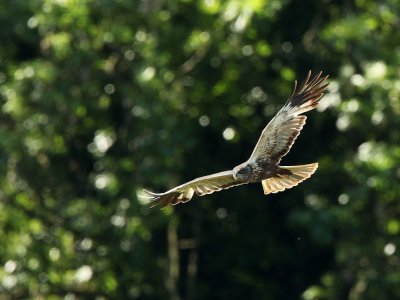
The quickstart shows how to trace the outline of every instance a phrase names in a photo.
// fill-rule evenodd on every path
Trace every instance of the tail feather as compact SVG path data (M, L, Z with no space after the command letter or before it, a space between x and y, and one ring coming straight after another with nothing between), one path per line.
M297 185L308 178L316 171L318 167L318 163L312 163L312 164L293 166L280 166L278 173L273 177L268 178L262 181L263 191L264 189L264 194L275 193L291 188Z

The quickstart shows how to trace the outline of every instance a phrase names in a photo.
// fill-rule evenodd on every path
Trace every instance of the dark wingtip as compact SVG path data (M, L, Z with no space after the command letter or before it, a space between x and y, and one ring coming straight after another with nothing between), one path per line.
M145 195L139 195L140 198L150 199L149 200L146 204L151 208L152 208L159 205L160 203L161 205L164 200L162 196L165 194L159 193L155 193L145 189L141 189L147 194ZM167 203L163 205L160 207L163 208L169 203Z
M157 206L161 205L160 208L161 209L162 209L168 205L168 203L163 203L164 201L165 200L161 197L156 197L154 198L147 203L147 205L151 208L153 208Z
M145 191L147 192L151 195L150 200L147 204L151 208L158 206L162 209L166 207L171 204L174 205L179 203L183 201L178 197L182 194L179 192L161 193L161 194L149 192L150 191Z
M289 98L290 103L291 101L291 106L299 106L303 104L303 103L312 99L316 101L322 97L324 91L327 87L330 84L325 82L329 78L329 74L321 78L323 72L319 71L310 81L311 75L311 69L307 75L305 79L298 90L294 89Z

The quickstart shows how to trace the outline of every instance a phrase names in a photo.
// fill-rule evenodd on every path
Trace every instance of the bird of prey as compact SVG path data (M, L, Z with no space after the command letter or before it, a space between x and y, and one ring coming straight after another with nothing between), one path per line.
M232 187L249 183L261 182L264 194L275 193L291 188L308 178L318 169L318 163L292 166L279 166L282 157L286 155L306 122L306 117L302 114L317 107L325 89L328 85L327 81L328 76L322 77L321 71L311 80L311 70L307 76L299 88L295 80L293 90L285 104L264 129L249 159L231 170L221 172L198 178L173 188L163 193L155 193L145 190L151 200L148 204L152 207L159 205L163 207L189 201L195 195L201 196Z

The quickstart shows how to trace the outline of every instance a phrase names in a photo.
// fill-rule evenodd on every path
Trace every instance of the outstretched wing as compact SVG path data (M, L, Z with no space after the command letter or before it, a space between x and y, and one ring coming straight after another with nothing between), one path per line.
M319 72L310 82L311 72L310 70L305 80L297 90L297 81L295 81L293 90L286 103L264 129L250 157L249 161L255 161L258 159L267 158L277 163L280 161L283 156L287 154L304 125L306 121L306 116L300 114L304 113L317 107L325 89L329 85L326 82L328 75L321 78L322 72Z
M160 204L161 208L171 204L175 205L181 202L186 202L190 200L194 194L201 196L232 187L238 185L246 184L247 182L238 181L234 179L232 171L225 171L206 176L197 178L193 180L172 189L164 193L155 193L145 190L151 200L150 207L154 207Z

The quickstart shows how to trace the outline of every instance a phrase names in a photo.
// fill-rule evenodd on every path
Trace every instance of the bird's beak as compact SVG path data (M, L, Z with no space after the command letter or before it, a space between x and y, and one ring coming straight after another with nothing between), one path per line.
M237 180L236 173L233 173L233 176L235 180Z

